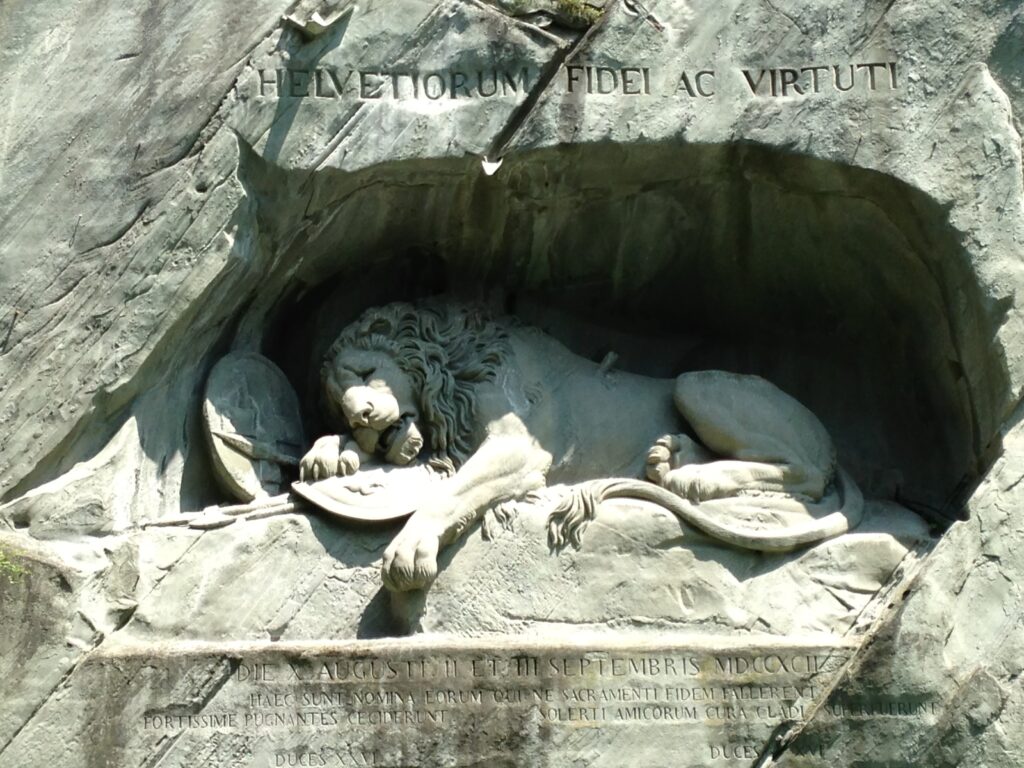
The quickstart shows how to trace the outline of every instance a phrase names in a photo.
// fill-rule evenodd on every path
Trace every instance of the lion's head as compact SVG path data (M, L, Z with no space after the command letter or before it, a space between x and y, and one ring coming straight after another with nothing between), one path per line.
M452 472L470 455L476 384L493 380L510 352L506 330L477 307L445 302L416 305L397 303L366 311L360 318L345 328L328 352L321 372L328 406L349 425L363 450L379 453L394 464L406 464L419 454L426 439L434 466Z

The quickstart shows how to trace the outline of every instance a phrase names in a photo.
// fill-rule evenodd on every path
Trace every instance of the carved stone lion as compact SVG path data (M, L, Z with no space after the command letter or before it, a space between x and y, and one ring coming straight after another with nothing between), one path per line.
M624 497L654 502L713 537L735 546L764 551L785 551L845 532L859 521L862 499L852 480L837 468L834 447L822 423L802 405L760 377L715 371L687 373L672 381L607 370L578 356L541 331L489 316L477 307L436 300L418 305L399 303L369 310L342 332L327 355L322 374L327 405L349 426L352 435L330 435L319 439L301 461L301 474L306 481L354 473L371 456L402 466L423 455L445 477L421 503L383 555L383 581L392 590L420 589L435 579L439 549L457 540L485 511L505 502L520 499L550 483L570 486L551 518L552 544L579 543L580 534L603 500Z

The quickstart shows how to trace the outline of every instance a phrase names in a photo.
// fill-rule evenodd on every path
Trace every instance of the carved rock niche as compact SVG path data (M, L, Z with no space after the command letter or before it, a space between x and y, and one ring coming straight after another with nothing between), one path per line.
M551 149L509 158L494 177L483 174L476 160L397 164L349 175L328 171L295 178L244 153L241 172L257 203L250 215L273 271L254 293L239 332L282 366L301 394L310 435L324 429L318 413L319 361L339 330L370 306L443 294L481 302L549 332L575 352L598 363L614 352L616 368L651 376L672 377L683 371L717 368L762 375L792 394L819 416L834 437L840 455L868 496L899 501L941 528L956 518L984 469L1007 386L1004 366L983 334L986 303L941 206L887 175L748 145L662 146Z
M485 175L476 159L400 162L355 173L283 171L242 146L238 175L250 198L240 210L239 230L256 232L248 259L268 266L241 305L228 346L260 352L277 362L298 392L307 436L332 432L321 401L320 361L339 332L369 307L441 295L481 304L542 329L585 358L626 371L668 379L689 370L718 369L762 375L808 406L831 432L840 458L872 503L862 532L890 532L903 542L882 556L862 593L877 591L908 552L923 552L960 512L988 462L1006 388L1003 361L993 357L984 335L985 302L941 207L900 181L878 173L748 145L557 148L509 157L495 175ZM406 596L366 595L367 613L348 600L361 637L418 631L507 631L545 618L602 627L650 614L671 627L714 619L734 628L782 633L848 629L872 614L860 598L835 616L794 620L785 600L761 613L747 609L780 586L768 581L734 605L720 605L736 580L774 572L783 561L768 556L737 558L697 536L698 559L719 560L723 571L680 612L655 604L637 607L633 590L621 588L612 606L589 599L586 576L568 585L584 608L551 613L531 568L563 566L544 547L543 520L531 522L532 551L517 545L495 586L481 592L476 571L489 565L500 546L478 544L479 534L442 556L441 576L432 591ZM351 532L315 518L308 523L330 551L355 535L375 554L398 528L377 525ZM646 535L667 548L680 537L677 523L658 518ZM593 566L581 551L580 569L602 571L618 544L596 541ZM373 554L353 558L339 558L373 584ZM316 638L319 625L296 622L287 631ZM855 551L827 552L829 562L859 559ZM660 566L684 571L674 580L687 583L692 562ZM493 590L521 596L503 606Z

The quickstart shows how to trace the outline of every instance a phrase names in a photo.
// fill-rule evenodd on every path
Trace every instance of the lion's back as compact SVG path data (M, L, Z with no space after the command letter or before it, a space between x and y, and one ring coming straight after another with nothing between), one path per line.
M676 406L704 444L718 454L741 460L777 463L794 463L817 468L824 473L830 472L835 462L834 446L825 427L809 409L774 385L761 377L714 370L685 373L677 377L674 396Z

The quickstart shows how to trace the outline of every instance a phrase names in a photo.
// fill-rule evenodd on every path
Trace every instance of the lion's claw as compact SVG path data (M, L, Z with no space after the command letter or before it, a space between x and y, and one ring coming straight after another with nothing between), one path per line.
M405 591L419 589L429 586L437 576L437 557L441 541L437 534L417 522L414 517L390 544L384 554L382 564L382 579L385 586L392 591Z
M300 462L300 480L304 482L314 482L336 476L347 476L353 474L359 469L360 463L359 455L350 449L346 449L341 437L337 435L328 435L318 439L313 446L302 458Z

